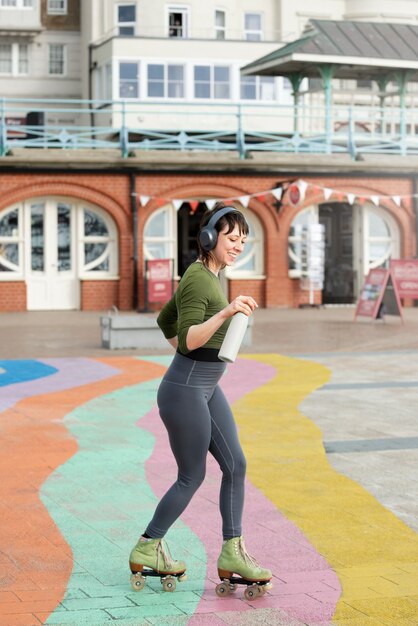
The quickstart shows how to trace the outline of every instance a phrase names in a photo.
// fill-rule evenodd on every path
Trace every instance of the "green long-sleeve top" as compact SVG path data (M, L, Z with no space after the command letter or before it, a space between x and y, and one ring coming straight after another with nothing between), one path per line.
M178 336L178 348L181 353L186 354L190 352L187 347L186 342L187 333L190 326L201 324L227 306L228 302L222 290L218 277L209 270L200 262L195 262L188 267L181 280L176 291L171 299L162 309L157 319L158 324L167 339ZM221 345L230 322L228 318L203 347L219 349Z

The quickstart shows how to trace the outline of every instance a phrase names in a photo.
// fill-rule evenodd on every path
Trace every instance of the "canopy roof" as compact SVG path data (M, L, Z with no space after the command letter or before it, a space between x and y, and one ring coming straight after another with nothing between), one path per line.
M318 65L335 65L334 78L378 80L400 70L408 70L408 78L413 80L418 78L418 25L324 20L310 20L308 28L298 40L285 45L279 49L247 65L241 69L243 75L289 76L291 74L300 73L308 77L318 77Z

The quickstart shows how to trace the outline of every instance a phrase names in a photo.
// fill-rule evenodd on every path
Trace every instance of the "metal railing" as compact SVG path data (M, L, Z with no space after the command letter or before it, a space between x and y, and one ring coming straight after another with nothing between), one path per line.
M96 150L117 149L125 159L139 150L226 151L237 151L242 159L254 151L321 154L348 153L354 158L363 153L408 155L418 153L418 118L416 108L334 105L328 112L325 105L312 106L304 101L297 106L274 103L205 103L187 101L85 100L0 99L0 155L4 157L20 148L78 150L83 149Z

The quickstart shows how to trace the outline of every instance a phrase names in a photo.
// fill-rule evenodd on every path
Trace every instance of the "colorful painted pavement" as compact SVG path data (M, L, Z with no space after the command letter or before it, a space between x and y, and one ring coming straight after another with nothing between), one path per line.
M220 549L220 520L218 511L219 469L210 457L205 482L182 517L171 530L168 538L172 553L188 562L188 581L178 584L175 593L163 593L158 579L152 579L140 593L131 590L127 562L129 551L148 521L158 500L175 477L175 466L155 403L157 386L172 357L113 357L105 359L67 358L0 362L0 480L0 626L62 626L139 625L206 626L244 625L315 626L418 625L418 535L360 485L332 468L325 453L320 429L297 408L329 382L331 371L318 361L272 355L246 355L229 368L221 384L234 409L248 463L244 533L249 551L274 572L274 587L265 597L246 602L241 589L225 599L215 596L217 555Z

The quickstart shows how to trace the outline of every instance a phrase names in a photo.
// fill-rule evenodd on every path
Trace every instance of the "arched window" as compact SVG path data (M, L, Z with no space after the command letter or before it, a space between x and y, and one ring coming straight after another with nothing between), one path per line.
M298 278L301 276L302 262L302 234L303 228L312 224L318 223L318 206L313 206L299 212L293 220L289 231L288 242L289 277Z
M20 209L20 207L4 210L0 215L0 271L2 274L1 279L4 280L7 276L15 280L17 274L22 274L23 270L22 265L23 258L22 251L22 223Z
M242 212L249 226L249 231L243 251L234 264L234 265L225 269L226 276L231 279L248 278L259 278L264 277L264 240L263 229L257 216L248 210L242 208Z
M82 247L81 256L82 274L88 274L89 278L107 275L116 276L118 263L117 256L117 246L116 229L113 221L109 215L98 208L82 207L82 217L80 214L79 225L81 230L79 239Z

